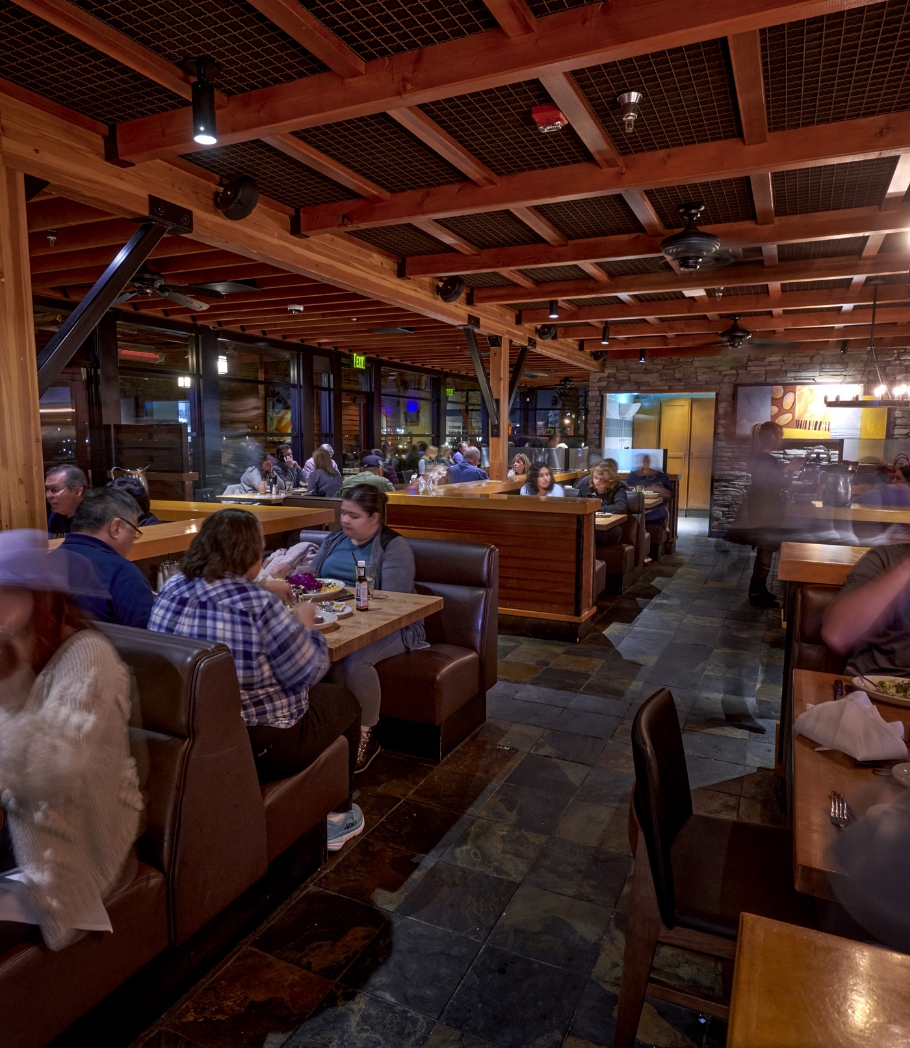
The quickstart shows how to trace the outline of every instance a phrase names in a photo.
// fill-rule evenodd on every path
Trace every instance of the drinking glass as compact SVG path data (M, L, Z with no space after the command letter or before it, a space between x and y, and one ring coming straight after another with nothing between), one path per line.
M372 601L373 597L375 575L375 568L372 562L365 564L365 575L368 586L368 599Z
M261 494L265 494L267 490L267 485L265 480L260 480L258 483L258 492Z

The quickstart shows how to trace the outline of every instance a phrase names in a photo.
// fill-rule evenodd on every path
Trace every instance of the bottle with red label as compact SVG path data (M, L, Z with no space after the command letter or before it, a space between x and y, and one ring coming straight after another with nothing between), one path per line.
M355 586L355 608L359 611L367 611L369 606L369 600L368 581L366 575L366 566L365 561L357 561L356 581Z

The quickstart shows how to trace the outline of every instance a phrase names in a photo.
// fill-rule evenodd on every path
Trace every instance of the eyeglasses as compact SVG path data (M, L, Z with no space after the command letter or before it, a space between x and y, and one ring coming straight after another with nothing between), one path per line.
M128 525L135 533L136 538L141 537L143 533L137 526L133 524L129 521L124 518L114 518L119 519L124 523Z

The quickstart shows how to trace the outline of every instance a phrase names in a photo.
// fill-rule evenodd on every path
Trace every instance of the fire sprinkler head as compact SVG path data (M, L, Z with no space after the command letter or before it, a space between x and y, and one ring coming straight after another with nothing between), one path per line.
M640 109L639 104L643 98L643 93L636 91L627 91L618 96L617 101L622 107L622 117L625 133L630 135L633 131L635 122L640 114Z

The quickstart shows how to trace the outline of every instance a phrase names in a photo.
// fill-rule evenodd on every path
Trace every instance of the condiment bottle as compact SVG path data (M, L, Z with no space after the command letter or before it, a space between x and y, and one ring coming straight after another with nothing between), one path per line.
M368 582L366 576L366 566L365 561L361 560L357 562L355 592L355 608L359 611L367 611L369 606L369 599Z

